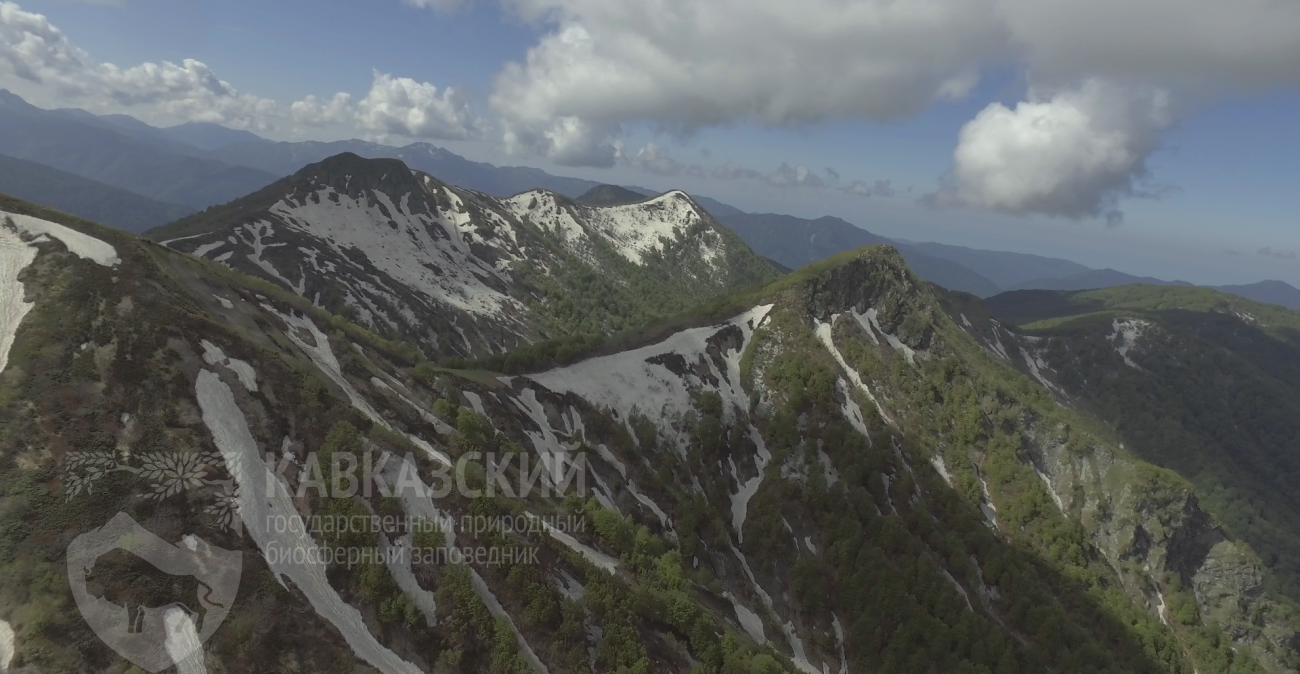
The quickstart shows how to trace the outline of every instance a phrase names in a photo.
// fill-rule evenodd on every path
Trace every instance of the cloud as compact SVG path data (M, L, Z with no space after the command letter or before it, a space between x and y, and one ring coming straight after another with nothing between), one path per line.
M954 155L953 176L955 183L939 200L977 206L1018 215L1037 213L1076 219L1103 216L1115 224L1122 218L1116 206L1118 197L1142 193L1141 182L1147 174L1146 159L1160 146L1160 134L1173 122L1169 96L1162 91L1117 86L1100 80L1090 80L1077 89L1031 92L1029 99L1011 109L997 102L987 107L962 128Z
M367 96L358 103L357 118L361 128L380 133L415 138L458 140L482 136L483 125L457 90L449 87L440 92L434 84L418 82L410 78L396 77L375 71L372 86Z
M872 185L860 180L838 189L847 193L859 196L870 197L874 196L879 197L892 197L896 195L897 191L892 185L891 180L876 180Z
M792 167L783 162L778 169L766 177L767 183L778 186L821 187L826 184L822 178L808 167L803 165Z
M637 169L658 175L667 176L673 176L683 173L688 168L674 160L668 150L651 142L642 147L636 154L626 159L627 164Z
M841 178L841 174L833 168L827 167L823 169L827 176L830 183L837 183Z
M599 148L611 142L628 123L646 122L660 129L687 133L704 127L751 120L769 126L809 124L844 117L890 120L915 114L942 96L956 94L973 82L970 57L992 57L1003 45L1000 28L986 19L991 0L952 0L939 8L930 2L854 2L823 0L791 3L780 0L664 0L654 3L601 0L506 0L522 16L550 27L521 62L508 64L497 76L491 101L516 149L569 158L576 152L547 141L547 131L581 122L582 138L592 156L605 157Z
M427 8L444 13L449 13L459 9L463 6L469 4L468 0L403 0L404 4L419 8Z
M310 95L299 101L295 102L291 105L291 113L293 118L297 123L309 126L322 126L347 123L353 119L356 114L352 104L352 95L341 92L324 101L319 100L316 96Z
M292 125L313 126L345 125L362 132L423 138L456 139L482 136L482 123L454 88L439 90L434 85L376 72L369 94L354 106L351 95L342 92L323 100L311 95L289 105L240 91L199 60L187 59L180 62L145 63L127 68L95 61L88 53L71 43L44 15L28 12L13 2L0 2L0 85L32 90L50 106L79 106L95 112L127 112L159 125L196 120L261 131L283 130Z
M1266 246L1258 250L1257 253L1262 256L1270 256L1283 259L1296 259L1296 252L1292 250L1275 249L1270 246Z
M734 180L743 178L750 179L759 179L764 176L758 171L746 168L734 161L730 161L713 169L710 174L716 179L723 180Z

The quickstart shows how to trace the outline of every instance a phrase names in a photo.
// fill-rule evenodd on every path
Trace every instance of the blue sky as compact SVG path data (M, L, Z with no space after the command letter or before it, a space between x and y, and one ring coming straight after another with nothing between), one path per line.
M982 17L993 5L1006 16L983 32L960 15L888 50L858 56L852 35L841 44L834 25L854 21L842 0L810 0L807 26L794 26L778 5L734 0L666 0L659 5L707 27L710 6L733 12L752 35L648 21L622 0L482 0L420 8L398 1L124 0L120 3L24 0L20 11L41 15L92 62L131 66L196 59L237 90L280 106L260 133L277 139L366 137L396 144L425 139L477 160L541 167L554 173L654 188L684 187L749 210L837 216L884 235L1057 256L1133 273L1209 283L1238 283L1277 277L1300 286L1300 261L1286 252L1300 250L1300 132L1300 57L1300 14L1253 0L1238 5L1253 39L1191 33L1167 44L1106 33L1098 53L1049 47L1066 42L1059 26L1010 0L954 0ZM99 112L124 111L155 123L181 122L196 109L192 101L167 101L123 109L108 94L73 96L53 85L58 71L38 83L8 75L0 57L0 82L41 105L74 105ZM363 117L376 73L409 79L400 95L426 83L441 96L454 86L456 101L430 102L427 115L448 117L420 127L380 105L381 116ZM351 95L342 117L306 126L286 111L292 102L339 93ZM765 178L783 164L809 167L827 186L776 186ZM1105 16L1075 18L1067 28L1085 33L1092 18L1104 26L1124 19L1125 3L1097 0ZM671 170L648 170L634 159L647 142L672 155ZM1175 5L1211 26L1223 23L1212 0L1191 0ZM834 188L890 180L894 196L857 196ZM756 178L723 180L702 176L729 161L754 172ZM745 67L774 51L769 77L746 78ZM957 46L953 54L910 53L925 40ZM498 76L509 63L523 64L532 49L548 55L502 80ZM1065 129L1062 136L1024 140L1045 121ZM1009 30L1035 49L988 45ZM556 142L563 119L579 120L581 131ZM918 203L947 184L942 209ZM562 38L566 29L590 37L591 49ZM1101 215L1116 204L1124 223L1110 227ZM682 83L676 72L698 69L697 81ZM1134 197L1149 182L1160 197ZM980 76L972 86L960 84L966 69ZM700 51L703 40L717 42L719 53ZM881 79L881 64L904 75ZM251 118L239 111L233 126ZM827 166L842 176L832 184Z

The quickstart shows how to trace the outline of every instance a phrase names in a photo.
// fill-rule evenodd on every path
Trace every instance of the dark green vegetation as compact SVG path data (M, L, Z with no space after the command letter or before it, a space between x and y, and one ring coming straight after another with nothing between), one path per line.
M0 192L31 202L48 206L73 215L136 233L162 225L192 213L194 209L182 205L165 203L33 162L0 155Z
M991 301L991 308L1012 320L1039 328L1034 334L1049 338L1044 357L1060 374L1059 382L1116 430L1133 452L1149 462L1172 469L1195 484L1208 510L1258 553L1273 573L1268 581L1294 601L1300 601L1300 315L1276 306L1253 302L1207 289L1134 286L1082 293L1010 293ZM1129 351L1130 367L1117 351L1116 320L1139 319L1148 324Z
M647 197L639 192L635 192L626 188L613 185L601 185L594 187L577 198L577 201L594 206L607 206L629 204L645 200Z

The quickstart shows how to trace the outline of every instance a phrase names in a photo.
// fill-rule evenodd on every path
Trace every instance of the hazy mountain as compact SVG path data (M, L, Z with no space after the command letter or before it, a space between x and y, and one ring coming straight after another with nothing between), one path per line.
M1021 283L1043 279L1068 277L1093 271L1088 267L1068 260L1016 253L975 249L936 243L909 243L910 247L928 255L956 262L988 279L1002 288L1011 288Z
M722 221L758 252L790 268L799 268L828 258L836 254L868 245L893 242L840 219L828 216L812 220L787 215L738 213L722 217ZM921 278L947 288L986 297L1002 292L996 284L957 263L928 255L909 245L897 245L909 265Z
M540 189L501 199L451 186L392 159L366 159L346 153L312 165L254 194L148 233L169 247L221 262L285 287L333 312L347 316L386 337L411 342L430 355L468 355L578 334L605 334L675 312L720 293L774 277L779 272L681 192L670 192L628 206L591 207Z
M10 92L0 90L0 154L33 161L161 201L199 208L226 201L264 186L274 180L274 175L253 169L185 155L107 127L111 124L79 120L75 114L37 109Z
M217 124L200 122L190 122L178 125L161 129L165 136L173 140L205 150L215 150L235 143L264 141L260 137L248 131L231 129Z
M1192 286L1186 281L1167 281L1150 277L1140 277L1109 269L1092 270L1064 277L1054 278L1042 278L1016 284L1007 289L1012 290L1085 290L1137 284L1155 285Z
M365 283L388 282L367 270L382 240L412 248L424 233L446 232L429 263L450 275L460 260L500 256L480 274L560 261L555 251L641 251L642 265L590 266L583 276L632 282L654 252L610 233L633 212L572 204L538 191L519 202L483 201L422 175L405 189L395 163L344 159L300 177L269 210L250 199L228 235L258 242L219 264L13 200L0 200L0 298L26 297L20 311L0 313L0 494L0 590L18 671L125 671L130 667L95 636L79 606L102 606L109 616L139 606L144 634L197 637L196 619L230 615L193 656L215 671L258 671L272 661L296 671L459 672L689 672L760 674L834 672L1209 674L1295 670L1295 615L1262 580L1271 569L1200 506L1199 489L1138 459L1082 405L1059 405L1053 352L1003 360L994 354L1037 342L991 324L970 296L935 296L887 246L848 253L639 330L551 351L539 343L502 355L513 342L459 323L486 358L449 370L317 306L296 290L290 259ZM71 576L69 545L121 518L140 524L176 553L236 555L232 600L160 573L119 549ZM683 194L653 202L660 216L692 208ZM605 300L607 286L567 287L567 298ZM181 625L165 630L150 612L161 606ZM530 479L539 487L524 495L501 487ZM370 233L352 246L327 231ZM325 551L370 551L353 564Z
M1291 309L1300 309L1300 290L1284 282L1276 280L1266 280L1254 284L1221 286L1215 289L1237 295L1244 298L1260 302L1275 304Z
M159 226L193 213L195 209L177 204L168 204L33 162L0 155L0 192L28 201L125 230L137 233Z
M500 167L481 162L474 162L442 148L425 143L415 143L399 148L357 140L330 142L300 142L294 143L260 140L232 144L209 152L206 156L232 164L255 167L278 175L287 175L295 172L304 166L344 152L350 152L366 158L398 158L410 167L433 175L444 176L450 184L500 197L509 196L533 189L544 189L575 198L600 184L593 181L555 176L538 169L527 167Z

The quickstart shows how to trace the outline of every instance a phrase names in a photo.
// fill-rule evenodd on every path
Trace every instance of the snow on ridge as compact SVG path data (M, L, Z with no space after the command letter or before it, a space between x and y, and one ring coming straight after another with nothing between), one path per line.
M25 286L17 278L35 259L38 250L20 240L17 234L0 225L0 373L6 368L9 354L15 340L17 331L22 321L35 305L25 301Z
M818 321L814 327L816 336L832 355L843 370L845 370L853 384L875 405L882 418L891 425L894 423L879 400L875 396L863 380L857 370L849 365L833 341L833 324L841 314L834 314L828 323Z
M516 304L514 300L484 283L476 272L486 277L499 277L503 272L477 258L463 242L462 235L477 236L469 225L469 214L455 209L440 210L433 218L401 211L381 192L374 192L377 204L382 203L392 217L385 217L378 207L369 208L365 197L354 199L325 188L317 193L318 204L309 199L301 205L287 201L278 202L269 211L287 222L287 227L316 238L345 258L349 249L361 249L374 267L413 291L472 314L501 318ZM431 227L441 227L448 238L435 237L428 232ZM430 269L429 264L437 264L440 274ZM459 198L449 191L454 203L459 203ZM331 196L339 198L339 205L331 201Z
M691 226L703 220L693 201L680 191L672 191L646 201L632 204L591 208L587 209L588 221L621 255L635 263L642 264L646 254L662 249L661 238L672 240Z
M593 565L611 574L615 574L619 563L617 559L582 543L572 536L552 526L544 519L538 518L531 513L525 513L529 519L539 521L546 532L557 541L576 552Z
M741 331L744 344L748 344L756 328L762 324L773 306L769 304L755 307L727 321L708 327L686 329L671 335L655 344L615 354L593 358L526 377L555 393L573 393L612 411L620 421L627 423L634 411L656 418L679 419L694 407L690 392L697 388L712 388L708 383L690 374L679 376L663 365L647 362L659 356L681 356L688 363L695 363L706 351L708 339L722 330L733 327ZM735 349L726 353L727 369L725 378L720 376L717 390L728 410L732 402L741 404L742 409L748 409L748 397L740 385L739 365L742 349ZM678 445L685 438L679 433L673 436L661 427L660 438Z
M114 267L121 262L114 247L106 242L63 225L38 218L4 211L0 211L0 221L9 218L20 229L31 235L45 234L62 242L70 252L83 259L87 259L107 267Z

